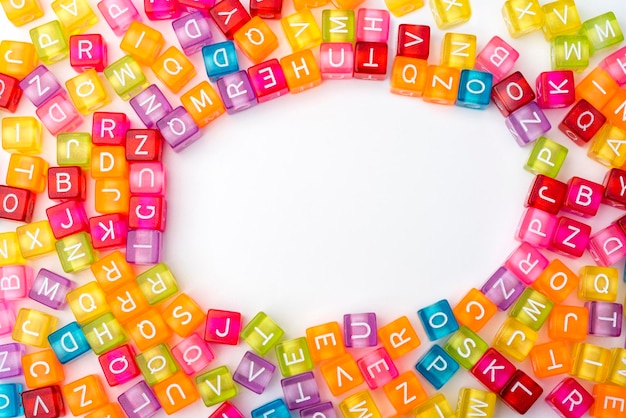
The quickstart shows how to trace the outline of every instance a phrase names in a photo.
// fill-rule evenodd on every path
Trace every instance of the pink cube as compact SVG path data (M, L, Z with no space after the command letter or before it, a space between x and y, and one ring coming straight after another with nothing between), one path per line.
M129 207L128 224L130 229L144 229L165 231L167 216L167 202L163 197L155 196L131 196L129 203Z
M573 258L578 258L582 256L588 245L592 228L588 225L573 219L564 216L558 218L558 223L549 247L550 250Z
M320 71L323 79L347 79L353 77L354 67L354 51L352 43L336 42L325 42L320 45Z
M356 42L372 42L387 43L389 35L390 17L389 11L381 9L361 8L358 11L356 25Z
M83 203L78 201L73 200L61 203L50 207L46 209L46 214L48 219L54 236L58 239L80 232L89 232L89 221Z
M519 52L498 36L494 36L484 47L478 54L475 61L475 69L493 74L494 83L498 82L505 77L513 68L519 57Z
M626 256L626 237L619 226L616 224L610 224L610 225L591 236L589 242L588 249L592 257L597 264L603 266L611 266Z
M528 285L532 284L549 263L549 260L535 248L531 245L525 242L523 242L519 247L510 254L505 263L505 267L524 283Z
M181 14L181 10L179 7L177 0L144 0L144 10L149 20L164 20L178 18Z
M493 348L489 348L471 369L471 374L483 384L487 388L494 393L498 393L507 383L516 371L516 367L500 353Z
M521 241L526 242L536 247L547 248L550 243L557 225L557 217L549 213L536 208L528 207L524 212L521 220L517 229L516 238Z
M11 333L13 329L15 322L16 317L15 314L15 309L13 303L9 301L0 301L0 336L6 335Z
M48 100L44 103L36 110L36 114L42 123L48 130L53 135L63 132L69 132L73 131L80 125L82 118L72 103L63 93L59 93Z
M289 91L285 76L281 66L277 59L272 59L248 68L248 77L256 95L259 103L263 103L281 96L285 94Z
M385 348L381 347L366 355L358 360L357 364L369 388L374 389L378 388L388 383L398 376L399 373L393 361Z
M204 339L208 342L231 345L237 345L239 341L239 336L242 325L242 318L240 312L227 311L223 310L209 309L207 315L205 334Z
M136 195L153 195L164 196L165 194L166 178L166 172L163 166L162 162L135 162L130 164L129 177L129 185L131 194Z
M125 146L126 134L130 127L130 121L125 113L103 112L94 112L92 120L92 144L98 145Z
M127 382L140 374L140 370L135 362L135 358L136 354L131 345L122 345L103 354L98 357L101 366L109 386L113 387Z
M549 108L560 108L567 107L574 103L576 99L575 94L575 84L573 72L570 70L557 70L553 71L543 72L536 78L536 88L537 102L539 106L544 109Z
M579 383L575 379L568 377L559 382L546 397L545 399L549 406L563 418L582 418L590 408L594 401L593 396Z
M565 201L562 208L563 210L586 218L595 216L602 202L604 191L604 186L600 184L578 177L572 177L567 184L568 187Z
M15 300L27 297L28 292L32 285L33 279L33 272L31 267L26 265L9 265L9 266L0 266L0 300Z
M131 0L102 0L97 6L105 20L112 30L117 36L123 36L133 21L141 21L141 17Z
M603 59L600 63L599 66L603 69L621 86L626 84L626 46L624 46Z
M209 364L215 357L213 352L205 341L197 334L194 333L181 341L171 349L172 354L177 362L185 373L189 375L197 374Z
M79 34L70 36L70 64L75 71L80 72L90 69L94 69L98 72L102 72L108 64L107 53L107 46L101 34Z

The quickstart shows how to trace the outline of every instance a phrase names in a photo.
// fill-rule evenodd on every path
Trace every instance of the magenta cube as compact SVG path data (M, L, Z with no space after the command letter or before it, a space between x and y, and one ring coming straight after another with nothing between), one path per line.
M211 32L207 15L199 11L196 11L190 14L185 15L173 21L172 26L180 45L185 55L191 55L201 51L203 46L211 44L213 40L212 32Z
M165 194L166 178L166 172L162 162L134 162L130 164L129 175L129 186L131 194L142 195L153 195L164 196Z
M572 177L567 184L568 188L562 210L587 218L595 216L603 199L604 189L604 185L579 177Z
M97 250L106 250L124 247L126 244L126 237L128 230L128 225L126 216L118 213L112 213L89 218L90 232L93 248Z
M89 221L83 203L79 201L69 200L53 206L47 207L46 213L52 232L56 239L60 239L79 232L89 232Z
M337 418L337 416L332 403L330 402L324 402L311 407L305 408L300 411L300 418Z
M98 359L108 384L112 387L128 382L140 374L140 370L135 361L136 354L131 345L126 344L115 348L99 356Z
M372 347L376 346L378 342L377 333L377 327L376 314L371 312L369 313L346 314L343 318L344 332L344 343L346 347L362 348L365 347Z
M311 372L306 372L297 375L288 377L281 380L281 386L283 391L285 402L289 410L294 410L304 408L318 404L320 401L320 396L318 386L313 373Z
M390 15L389 11L382 9L360 8L357 13L356 28L356 42L372 42L387 43L389 35L390 19Z
M199 12L203 15L209 17L209 9L215 5L216 0L178 0L179 7L182 11L190 13Z
M181 14L181 10L178 4L178 0L144 0L144 10L149 20L162 20L173 19L178 18Z
M56 310L63 309L66 305L66 294L76 286L74 282L64 277L46 269L41 268L34 280L29 292L28 297L44 305Z
M489 348L471 369L471 374L488 389L493 392L498 393L506 384L517 370L515 366L500 353L493 348Z
M538 138L546 133L551 129L551 125L544 113L535 101L531 101L510 114L505 120L505 124L520 147L535 141Z
M94 112L92 120L92 144L97 145L125 146L126 134L130 127L130 121L125 113L103 112Z
M259 103L263 103L284 95L289 92L288 85L281 66L277 59L272 59L251 67L247 70L249 79Z
M490 40L477 55L474 68L481 71L491 73L495 84L508 75L514 66L519 57L519 52L500 37L494 35Z
M610 225L592 235L589 241L588 249L592 257L597 264L603 266L610 266L616 263L626 256L626 237L619 226L616 224L610 224Z
M31 267L27 265L8 265L6 266L0 266L0 300L7 300L11 301L26 298L29 290L33 281L33 272Z
M585 304L589 312L589 316L588 331L590 335L593 335L605 337L617 337L621 335L623 311L623 305L618 303L595 301L588 301Z
M131 196L129 204L129 210L128 225L130 229L146 229L164 231L166 227L167 211L167 201L163 197L155 196Z
M46 101L62 90L62 87L54 74L43 65L39 65L19 82L19 86L25 96L32 102L35 107L39 107Z
M62 132L70 132L76 130L82 121L82 118L70 100L62 92L49 99L36 109L36 115L52 136Z
M201 138L201 132L198 126L191 116L183 106L179 106L170 112L156 123L162 137L175 152L179 152L186 148Z
M531 245L525 242L523 242L518 248L511 253L505 262L504 266L526 285L532 284L549 263L549 260L535 248Z
M252 352L247 351L240 362L233 374L233 380L243 386L255 393L262 394L268 386L275 371L275 365Z
M569 257L578 258L582 256L588 245L592 229L589 225L567 217L563 216L558 218L558 223L549 247L550 250Z
M134 111L147 128L152 128L156 126L158 121L172 111L172 106L162 92L156 85L152 84L132 98L129 101Z
M27 353L24 345L17 343L8 343L0 345L0 357L3 361L2 367L0 367L0 379L3 379L22 375L22 366L21 359Z
M126 260L130 263L141 265L148 265L157 264L161 261L162 245L162 232L157 230L148 230L138 229L136 230L130 230L127 235Z
M354 67L354 49L352 43L340 42L325 42L320 45L320 55L319 59L320 65L320 71L323 79L348 79L353 77Z
M128 417L129 418L148 418L153 416L162 408L156 397L146 382L143 380L131 387L118 397L118 402Z
M16 318L14 304L10 301L0 301L0 337L11 333L13 329L15 322Z
M107 51L107 46L101 34L79 34L70 36L69 40L70 46L70 64L75 71L80 72L92 69L101 73L108 64Z
M210 347L197 333L194 333L182 340L176 345L172 347L171 351L176 361L187 375L197 374L209 364L215 357L213 352Z
M241 70L236 72L225 75L217 80L217 86L225 108L228 114L234 114L248 109L257 105L258 102L248 76L245 70Z
M550 243L557 226L558 221L556 216L536 208L530 207L525 209L516 232L516 238L521 241L526 242L536 247L547 248Z
M589 411L594 401L593 396L578 382L573 377L568 377L559 382L546 397L545 400L552 409L562 418L581 418Z
M501 267L482 285L481 292L502 311L507 310L521 295L525 288L525 285L512 273L505 267Z
M399 373L393 361L385 348L381 347L357 360L357 364L367 384L370 389L376 389L388 383L398 376Z
M621 86L626 84L626 46L619 49L606 57L600 62L599 66L603 69Z
M227 311L223 310L209 309L207 313L206 325L204 338L207 342L231 345L237 345L239 341L239 337L242 325L242 318L240 312Z
M208 418L245 418L243 414L231 403L225 400Z
M554 71L543 72L536 78L536 100L539 106L544 109L568 107L575 102L575 84L573 72L569 70L556 70Z
M97 7L112 30L117 36L123 36L131 24L134 20L141 21L141 17L131 0L103 0L98 3Z

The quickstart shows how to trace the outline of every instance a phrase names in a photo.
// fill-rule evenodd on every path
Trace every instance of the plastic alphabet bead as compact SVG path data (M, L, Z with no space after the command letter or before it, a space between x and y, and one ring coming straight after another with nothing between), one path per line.
M39 59L45 64L52 64L67 58L69 54L69 46L59 20L54 20L31 29L29 33Z
M505 125L516 141L519 146L524 146L534 141L541 136L547 133L551 128L551 124L536 102L532 101L527 104L519 108L506 117L505 121Z
M78 166L84 169L87 169L91 167L91 156L92 146L91 135L85 132L66 132L57 135L57 164L60 166Z
M12 336L14 341L28 345L43 348L48 346L47 336L56 328L57 318L53 316L34 309L21 308L18 312Z
M115 35L122 36L128 29L132 21L141 19L137 10L131 0L102 0L97 5L100 12Z
M21 80L32 71L34 70L38 63L38 58L33 44L26 42L3 40L0 43L0 55L5 58L0 64L0 73Z
M134 317L125 324L128 331L135 344L140 351L144 351L159 344L163 343L171 338L172 332L164 321L161 315L155 309L151 309Z
M45 416L51 418L56 418L65 415L65 406L60 388L55 385L25 391L21 394L25 417L30 418L41 416L41 411L48 411Z
M544 13L538 1L539 0L506 0L501 11L508 31L511 37L516 38L541 29L544 23Z
M33 389L59 384L63 381L65 377L63 368L52 349L45 349L43 350L34 352L24 355L21 360L21 363L24 374L25 383L28 388Z
M162 147L163 140L158 129L130 129L126 131L125 138L126 160L130 162L135 161L161 161ZM184 99L182 99L184 104Z
M0 246L3 247L4 252L0 252L0 266L5 266L12 265L21 264L25 263L25 259L22 256L19 249L19 243L17 233L13 232L6 232L4 233L0 233Z
M321 72L322 79L348 79L353 77L354 73L354 48L352 43L342 42L325 42L320 45L320 64L319 68Z
M462 326L447 340L443 347L446 352L465 369L470 370L483 355L489 347L487 343L479 336L467 327Z
M165 43L163 36L159 31L141 22L134 20L130 25L123 38L120 44L120 49L132 57L141 64L146 65L151 65L159 55Z
M601 418L603 417L607 418L618 417L625 413L626 391L621 387L604 384L598 384L594 385L592 393L595 400L591 407L590 415Z
M402 316L387 324L378 329L378 339L392 359L396 359L401 357L417 348L422 343L407 316Z
M32 267L20 264L18 265L9 265L0 267L0 297L4 300L12 301L25 298L29 289L31 288L33 279Z
M617 299L619 283L619 274L617 269L612 267L596 266L586 266L581 269L579 274L580 282L578 293L578 298L587 301L592 301L615 302Z
M148 1L144 1L144 10L149 20L161 20L174 19L179 17L182 11L179 7L177 1L161 0Z
M310 327L306 329L306 337L310 354L313 362L316 363L333 358L345 353L345 348L340 326L338 322L330 322Z
M476 53L477 49L476 44L476 35L449 32L444 35L442 47L440 64L443 66L461 69L470 69L474 68L476 57Z
M479 332L493 316L497 312L498 307L486 297L483 293L473 287L458 303L453 309L453 313L460 326L465 326L475 332Z
M178 106L158 121L157 126L163 139L175 152L179 152L186 148L201 138L201 133L198 126L190 115L183 106ZM218 82L218 85L225 78L231 76L229 75L221 78ZM241 85L236 85L238 89Z
M429 339L434 341L456 332L459 328L458 323L447 300L444 299L418 310L417 314Z
M66 166L64 167L50 167L48 170L47 181L48 179L48 197L52 200L77 200L84 201L86 197L86 179L81 167L75 166Z
M280 59L280 64L283 70L290 92L295 94L320 85L322 80L321 74L314 56L310 49L307 49L288 55Z
M572 350L573 365L570 375L596 383L604 382L608 373L611 356L610 350L606 348L588 343L576 343Z
M143 272L137 276L136 281L146 299L150 305L154 305L164 300L178 292L178 285L170 269L165 264L161 263Z
M480 71L463 69L460 76L459 87L457 95L456 105L473 109L484 109L490 104L490 96L492 88L492 80L493 76L489 73Z
M555 305L551 313L548 325L548 334L551 339L558 340L581 341L586 339L588 332L588 323L589 313L587 308L582 306Z
M271 380L274 374L276 367L275 365L259 356L247 350L233 374L233 380L248 389L257 394L261 394L265 391Z
M95 194L94 201L95 211L101 214L111 213L126 214L129 212L129 197L130 193L127 179L122 177L117 178L105 177L96 179L94 189ZM124 173L125 160L120 159L121 155L120 151L124 151L121 146L117 148L117 162L115 165L120 169L120 173Z
M563 417L568 418L581 418L584 414L588 412L594 401L593 397L581 384L571 377L564 379L555 386L546 397L546 401L550 407Z
M540 73L536 80L537 104L543 109L568 107L575 102L575 84L573 72L570 70L555 70Z
M153 386L157 383L162 382L166 379L172 376L179 371L179 367L166 344L160 343L144 351L136 356L135 360L147 384Z
M387 398L398 414L408 413L427 400L428 397L424 389L415 372L408 370L390 382L384 385L383 389Z
M611 167L621 167L626 161L626 154L619 152L620 148L626 141L626 132L623 131L609 124L605 124L595 136L590 146L587 154L589 157L603 165Z
M202 81L194 87L181 96L181 102L182 104L200 129L207 125L225 112L223 104L219 96L207 81ZM250 75L251 80L254 86L254 77Z
M426 76L428 65L427 61L420 59L400 56L396 56L393 61L391 75L390 91L395 94L414 97L422 97L426 81Z
M494 393L477 389L467 388L462 388L459 394L459 399L457 409L457 418L468 418L474 416L494 417L496 402L497 397Z
M239 65L236 53L235 45L233 41L226 41L207 45L202 48L202 54L207 75L211 81L215 82L219 78L239 70Z
M529 285L533 283L547 266L549 262L547 258L539 251L531 245L525 242L522 242L519 247L512 252L505 262L505 267L525 284Z
M626 178L626 171L614 168L608 171L605 175L604 182L603 180L604 192L603 203L607 204L611 206L621 208L621 209L626 208L626 196L624 196L624 191L622 187Z
M139 93L146 88L149 84L138 62L131 55L126 55L106 67L103 72L108 81L118 96L124 100L128 100Z
M126 246L126 236L128 228L126 217L118 213L108 214L89 218L90 232L94 249L98 250L118 248Z
M540 209L552 214L557 214L563 206L567 192L567 185L560 181L541 174L538 174L531 185L525 205Z
M206 318L203 311L191 297L184 293L180 293L162 312L163 317L168 326L178 335L184 338L190 335L203 324L205 324ZM155 290L160 291L160 284L157 282L151 285L151 293ZM147 300L150 302L150 297L146 296ZM165 293L160 294L164 295Z
M619 85L600 65L588 73L576 86L575 91L577 100L585 100L595 108L598 109L602 109L608 102L619 90Z
M427 69L426 80L423 95L423 101L430 103L434 103L446 105L453 105L457 99L458 89L460 81L460 69L438 65L429 65Z
M140 382L132 386L118 397L118 401L128 418L148 418L152 416L162 408L155 395L145 381L140 381Z
M332 418L336 417L334 408L332 402L324 402L313 406L300 410L300 414L301 418L313 418L317 416L321 416L320 413L325 417Z
M105 294L96 281L91 281L70 291L66 296L67 302L75 317L77 322L81 324L85 324L95 319L109 311L109 307L106 302L105 298Z
M264 19L280 19L282 11L282 0L251 0L249 7L251 17L258 16Z
M150 306L136 283L130 282L112 291L109 292L106 297L107 303L110 306L111 312L118 321L122 323L126 323L131 319L140 314L144 313L150 309Z
M395 17L399 17L403 16L424 6L424 0L385 0L385 4L387 8Z
M88 69L77 76L70 79L65 83L70 97L74 105L79 112L84 115L90 114L109 103L110 99L102 83L98 74L95 69Z
M534 346L529 355L533 369L534 375L538 378L545 378L561 374L570 373L572 362L569 345L564 341L560 340L556 340Z
M135 361L135 352L131 345L122 345L104 353L98 359L106 379L109 386L113 387L127 382L140 374L140 371Z
M234 33L233 38L236 44L244 55L250 59L254 64L258 64L267 58L272 52L278 48L278 39L268 24L262 18L255 16Z
M123 284L131 282L135 277L134 271L126 261L123 254L119 251L115 251L101 258L90 266L91 271L102 289L107 294L123 285Z
M174 32L185 55L190 56L201 51L202 47L208 45L213 42L213 36L209 24L208 18L200 11L196 11L190 14L185 15L173 21L172 25Z
M248 75L244 69L221 77L217 82L217 86L225 109L228 114L234 114L250 108L257 105L257 100Z
M157 78L170 89L173 93L177 93L197 74L194 66L184 54L180 50L173 46L167 49L152 63L151 68Z
M624 372L626 365L626 349L616 347L611 350L611 362L609 368L609 372L605 382L617 385L623 387L625 382L625 377Z
M510 114L534 100L536 96L534 91L526 79L521 72L517 71L496 83L492 86L491 99L504 117L508 117Z
M304 9L281 19L280 22L288 42L293 52L301 51L319 46L322 41L322 32L319 27L312 12L308 9Z
M7 186L15 187L29 190L35 193L41 193L45 189L46 181L46 176L48 168L48 162L41 157L14 153L11 156L7 167L6 182Z
M291 410L300 409L316 405L320 402L320 393L313 373L311 372L304 373L289 377L281 380L281 385L284 395L286 406Z
M525 288L524 284L511 272L506 267L502 266L483 284L481 291L487 298L501 310L507 310L519 297Z
M256 408L251 411L251 418L261 418L266 416L271 415L276 418L290 418L291 415L283 399L279 398Z
M557 305L562 303L574 290L578 288L578 284L579 280L577 275L559 259L555 257L542 272L538 278L533 282L532 287L546 296Z
M208 371L196 377L195 381L203 401L206 406L211 406L225 401L234 397L238 391L237 387L232 379L231 374L226 366L222 366Z
M101 34L86 34L84 35L74 35L69 38L70 58L70 65L77 71L84 71L89 69L93 69L98 72L102 72L108 64L107 46Z
M320 370L329 390L334 396L338 396L355 388L364 383L364 378L360 371L356 362L350 353L347 352L325 362L320 366Z
M0 301L0 335L4 335L8 334L12 332L15 321L15 312L13 303L9 301Z
M362 391L351 395L339 403L339 408L344 417L349 417L354 416L357 414L362 414L374 418L380 418L382 417L376 404L370 393L367 391Z
M82 121L80 115L75 107L69 99L63 94L58 94L48 100L36 110L36 114L42 123L51 134L54 135L64 132L74 131Z
M136 230L129 230L127 237L126 257L128 262L141 265L151 265L159 263L161 260L162 238L162 233L157 230L152 230L138 229Z
M153 388L156 396L165 412L169 415L171 415L192 404L199 398L198 392L190 378L180 372L162 382L156 384Z
M206 342L197 334L193 333L181 341L176 345L172 347L171 351L174 358L184 372L188 375L197 374L209 364L215 357L214 353Z
M509 315L537 332L543 325L548 318L554 304L551 300L539 292L531 288L526 288L522 294L510 311Z
M387 74L388 48L387 43L367 42L357 42L354 51L354 78L372 80L384 80Z
M418 406L413 412L417 416L421 416L451 418L456 418L455 412L446 398L443 394L436 394Z
M207 313L206 325L204 339L209 342L221 344L233 345L237 345L239 341L239 337L242 325L241 313L237 312L221 310L209 309Z
M589 41L585 35L563 35L557 36L551 41L551 68L554 70L570 70L578 72L584 71L588 66L591 53Z
M37 0L31 0L20 3L15 3L8 1L4 1L0 2L8 20L17 27L20 27L43 16L43 11L40 4Z
M286 94L289 90L282 68L278 60L272 59L251 67L247 69L249 80L252 86L258 102L261 103L277 98Z
M544 24L542 28L545 38L549 41L559 35L563 35L574 34L578 32L582 25L578 11L574 0L557 0L552 2L542 5L542 9L545 17Z
M152 128L156 127L157 122L172 110L170 103L161 91L156 85L152 84L131 99L129 103L130 103L133 109L144 125L148 128Z
M599 67L608 73L611 78L620 86L626 83L626 71L623 66L624 54L626 50L623 46L621 48L607 56L600 62Z
M356 314L344 314L343 321L344 341L345 347L353 347L357 348L370 347L374 347L378 343L376 313L358 313Z
M22 375L23 371L21 361L26 352L25 346L21 344L12 342L0 345L0 355L4 359L4 364L2 370L0 370L0 378L4 379L7 378Z
M589 314L589 334L592 335L608 337L616 337L621 335L623 310L622 304L606 302L591 301L584 304L588 308Z
M227 401L224 401L208 418L225 418L223 417L232 418L244 418L244 416L234 405Z
M85 416L85 418L124 418L124 414L119 404L110 402L111 403L107 403L101 407L95 409L90 413Z
M16 111L22 96L23 92L19 85L19 80L11 76L0 73L0 85L4 86L0 92L0 109L13 113Z
M355 14L353 10L347 9L341 10L327 9L322 11L322 41L336 43L340 42L352 44L356 38L356 27Z
M21 394L23 391L23 385L20 383L4 383L0 385L0 396L4 402L2 406L0 406L0 416L4 417L15 417L24 415L24 412L21 400Z
M487 388L492 392L499 393L500 391L511 378L517 369L510 361L506 359L503 355L493 348L488 348L484 355L478 361L471 370L471 374Z
M422 25L400 24L398 27L398 36L396 53L400 56L424 60L428 59L430 52L430 27L426 25Z
M70 3L63 0L56 0L52 2L52 8L61 23L64 31L69 36L84 32L97 23L98 19L97 17L86 0L72 0Z
M360 8L357 13L356 26L356 42L368 42L387 43L389 35L390 17L389 11L385 10L368 8Z
M430 8L438 28L442 30L461 24L469 20L472 14L470 2L469 0L456 0L452 2L444 0L429 0Z
M70 322L70 323L52 333L48 336L48 340L51 347L61 364L65 364L77 358L91 349L81 328L76 322Z
M584 21L580 32L586 36L590 43L591 49L593 53L620 43L625 39L614 12L607 12L605 13Z
M242 4L237 0L225 0L217 3L209 10L209 14L227 39L232 40L235 32L251 19L250 16Z
M308 348L307 342L305 337L301 337L299 338L293 339L277 343L275 347L276 356L280 372L284 377L288 377L313 370L313 363Z
M22 91L24 96L29 99L34 106L39 107L55 94L59 93L62 87L55 75L44 66L43 65L39 65L19 82L19 86Z
M564 133L576 144L580 146L584 146L588 142L597 134L606 122L605 116L583 99L575 104L566 115L558 127Z
M459 364L442 348L438 345L434 344L424 355L422 355L415 366L416 370L437 390L445 385L459 369Z
M527 357L538 338L538 333L529 327L518 321L514 318L507 318L500 327L495 336L492 344L494 348L518 361L522 361Z
M521 370L517 370L499 394L501 398L507 405L520 414L525 414L539 398L543 392L542 387L538 384L529 376Z
M375 389L385 385L397 377L399 373L389 354L387 352L383 346L366 355L357 360L357 364L367 384L370 389Z
M111 313L106 313L87 324L82 327L83 331L88 342L95 354L98 355L113 349L125 343L127 339L126 334L121 325L114 317Z
M539 209L531 207L529 207L524 211L516 232L516 238L522 242L526 242L534 246L542 248L547 248L550 244L558 223L557 217Z
M62 390L67 406L73 415L82 415L102 406L109 402L99 377L92 374L66 384L62 386Z
M37 195L32 191L10 186L0 185L0 198L2 203L0 206L0 218L24 222L31 222ZM25 251L20 244L22 255L27 258L36 255L29 251ZM44 247L41 252L45 254L47 247ZM38 256L40 253L36 251L35 252ZM44 237L42 236L42 243Z
M83 203L78 201L70 200L50 207L46 209L46 214L55 238L60 239L76 233L89 231L89 224L86 212Z

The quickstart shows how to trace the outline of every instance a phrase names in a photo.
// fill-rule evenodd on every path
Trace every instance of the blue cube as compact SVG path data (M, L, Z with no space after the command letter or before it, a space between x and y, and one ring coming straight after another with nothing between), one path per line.
M225 75L239 71L239 66L234 41L225 41L223 42L217 43L205 46L202 49L202 53L207 75L211 81L215 82L219 78Z
M267 417L276 418L291 418L291 415L283 399L280 398L275 400L261 406L251 411L252 418L263 418Z
M418 310L417 314L430 341L434 341L449 335L455 332L459 329L458 323L447 300L443 299L433 304Z
M493 77L490 73L474 70L462 70L461 73L456 104L458 106L481 110L486 109L490 102L490 98L493 82Z
M459 365L444 349L437 345L433 345L419 360L414 368L437 390L444 386L459 369Z
M10 418L24 415L24 412L21 400L21 394L23 390L22 384L16 383L7 383L5 384L0 384L0 418Z
M91 350L90 346L81 327L76 322L72 322L67 325L50 334L48 337L49 344L56 355L60 363L64 364L74 359Z

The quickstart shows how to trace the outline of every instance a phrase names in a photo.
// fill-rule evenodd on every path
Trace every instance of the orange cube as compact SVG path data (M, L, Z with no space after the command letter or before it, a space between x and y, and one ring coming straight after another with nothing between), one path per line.
M177 93L197 74L194 66L191 62L180 50L172 46L157 58L151 67L157 78L163 82L173 93Z
M129 213L130 191L128 180L123 178L105 178L101 179L96 179L94 188L95 190L94 202L95 210L101 214L107 214L118 213L125 214Z
M446 105L453 105L456 101L460 79L460 69L456 68L439 65L429 65L427 70L426 81L423 94L423 100L427 102Z
M317 86L321 84L322 80L321 74L313 53L309 48L286 56L280 59L280 64L287 82L290 92L295 94Z
M119 251L115 251L98 260L91 265L90 268L96 280L104 292L108 294L113 290L135 279L136 275L132 267L126 260L125 256Z
M22 357L22 368L26 385L31 389L60 384L64 379L64 370L56 355L52 349L44 349L44 350L27 354Z
M385 326L379 328L378 333L378 338L389 354L391 358L395 359L400 357L419 347L421 342L416 332L407 316L401 316Z
M107 294L106 300L114 317L122 324L125 324L133 318L148 311L150 307L147 300L141 291L140 287L134 282L129 282L129 283Z
M126 149L122 146L93 146L91 152L91 175L94 179L109 178L128 178L129 167L126 158Z
M329 361L320 366L320 370L325 381L330 391L334 396L338 396L357 387L364 382L363 377L354 358L349 353L345 353Z
M413 97L422 97L425 85L428 66L428 62L425 60L397 55L394 59L391 74L391 84L390 91L395 94Z
M102 406L108 403L107 395L98 376L96 375L88 375L73 382L67 384L62 387L62 391L68 407L73 415L77 416L85 414Z
M172 337L172 332L167 325L159 313L155 309L151 309L127 322L126 327L137 347L140 351L144 351L160 343L163 343Z
M590 103L595 108L599 110L603 108L619 89L619 85L617 83L608 73L598 66L594 69L583 79L576 85L575 89L576 101L583 99Z
M551 339L556 340L581 341L586 339L588 332L588 320L589 314L587 308L583 306L577 306L555 305L550 313L548 328L548 334Z
M195 385L190 378L186 376L183 372L179 372L161 382L155 384L153 387L154 392L165 412L170 415L192 404L200 397Z
M26 189L38 193L43 192L46 186L47 178L47 173L49 165L47 161L42 158L37 156L14 153L10 156L6 177L6 185Z
M235 32L233 37L234 41L239 48L254 64L258 64L267 58L272 52L278 48L278 38L265 21L260 16L255 16Z
M181 96L181 103L199 127L203 127L207 125L225 112L223 103L219 95L206 80L201 82L190 90L185 93Z
M532 284L533 287L551 300L556 304L560 304L578 287L579 281L578 275L573 272L562 262L558 259L554 259L549 264L541 273L537 279Z
M572 365L572 360L570 352L570 348L567 343L561 340L555 340L545 343L536 345L531 349L530 356L531 362L535 376L539 378L544 378L554 376L561 374L569 373Z
M204 311L191 297L184 293L180 293L166 308L163 309L161 313L167 325L178 335L184 338L192 334L198 328L204 324L206 320L206 316Z
M160 31L136 20L133 20L128 29L124 35L120 44L120 48L141 64L150 65L155 61L165 43L164 37Z
M596 418L619 418L624 417L624 412L626 409L626 388L607 384L595 384L592 393L595 400L591 407L590 415Z
M616 127L622 130L626 130L626 90L622 89L619 89L601 110L601 111L606 117L609 122Z
M333 358L345 353L345 348L339 323L335 322L331 322L314 326L306 329L306 338L312 360L316 363Z
M126 418L126 416L118 403L108 403L103 406L96 409L83 418Z
M496 305L492 302L481 292L473 287L453 309L453 314L459 323L466 326L476 333L494 316L498 309Z
M414 372L409 370L401 374L393 380L382 387L391 404L399 415L407 414L429 398L418 378Z

